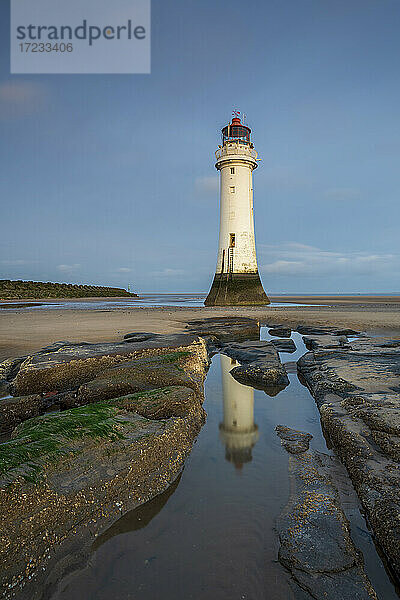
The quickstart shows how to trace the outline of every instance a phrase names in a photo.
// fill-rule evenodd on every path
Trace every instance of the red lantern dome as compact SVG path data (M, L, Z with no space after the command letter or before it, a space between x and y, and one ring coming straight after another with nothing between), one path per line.
M230 142L237 142L245 144L251 144L250 139L251 129L248 127L242 124L240 118L236 116L237 117L232 118L232 122L226 126L222 130L222 140L223 144Z

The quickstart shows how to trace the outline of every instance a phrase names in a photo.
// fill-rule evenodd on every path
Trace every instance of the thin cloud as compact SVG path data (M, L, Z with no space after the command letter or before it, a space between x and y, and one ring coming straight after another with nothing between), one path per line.
M315 179L304 174L297 172L290 167L281 165L276 165L274 166L269 166L267 171L257 176L260 182L263 182L266 186L268 190L272 190L278 192L284 192L284 193L302 190L309 190L315 185Z
M32 261L23 259L16 259L14 260L2 260L1 263L2 265L9 266L22 266L32 264L36 261Z
M326 250L293 242L279 245L264 245L260 247L261 263L260 269L262 273L280 276L307 277L323 277L327 276L334 277L339 275L356 276L375 276L390 272L395 273L400 271L400 256L395 254L381 254L362 251L340 252Z
M80 269L81 265L79 264L74 264L70 265L66 264L59 264L61 265L57 265L57 268L60 272L65 273L72 273Z
M165 268L164 270L158 271L153 272L150 274L156 277L170 277L181 276L185 274L185 271L181 269L177 269Z
M195 179L195 188L197 193L200 194L209 196L211 195L215 196L219 189L219 182L218 175L216 174L212 176L199 177Z
M117 272L120 273L128 273L132 272L132 269L130 268L125 267L121 267L117 269Z

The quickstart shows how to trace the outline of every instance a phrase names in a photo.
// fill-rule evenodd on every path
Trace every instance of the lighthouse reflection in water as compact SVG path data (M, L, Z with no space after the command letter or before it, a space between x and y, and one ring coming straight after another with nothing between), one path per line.
M234 464L236 469L241 469L244 464L252 461L252 449L259 437L258 427L254 422L254 391L252 387L243 385L236 381L229 373L234 367L240 365L237 361L221 354L220 356L221 364L223 399L223 421L220 425L220 437L225 446L226 450L225 456L228 461Z

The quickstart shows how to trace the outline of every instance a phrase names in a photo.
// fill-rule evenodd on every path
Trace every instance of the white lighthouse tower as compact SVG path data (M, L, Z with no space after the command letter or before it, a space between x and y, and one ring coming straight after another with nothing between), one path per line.
M222 143L216 151L216 168L220 173L220 230L216 272L211 289L205 301L205 306L222 305L260 305L269 304L269 300L262 286L257 266L254 229L252 171L257 168L257 154L251 141L251 129L242 124L237 111L231 122L222 129Z

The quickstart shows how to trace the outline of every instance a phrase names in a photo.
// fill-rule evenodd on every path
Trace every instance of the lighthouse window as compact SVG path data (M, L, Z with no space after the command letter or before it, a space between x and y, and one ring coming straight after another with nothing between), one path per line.
M230 170L231 174L235 174L235 168L233 167L232 166Z
M235 186L230 186L230 193L235 193Z
M230 244L229 244L231 248L234 248L235 246L235 234L232 234L231 232L230 237Z

